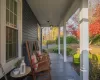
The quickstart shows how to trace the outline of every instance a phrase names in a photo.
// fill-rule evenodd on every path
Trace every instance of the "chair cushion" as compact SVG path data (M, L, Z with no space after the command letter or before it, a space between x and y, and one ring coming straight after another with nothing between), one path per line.
M31 56L33 67L36 71L38 67L38 64L35 64L38 62L35 54L34 54Z
M41 54L41 52L39 51L37 51L37 55L40 56Z
M42 55L41 51L38 51L36 52L38 57L41 59L42 59L42 58L41 54Z
M46 62L41 63L38 68L35 72L38 73L39 72L46 71L50 70L50 67L48 61L44 61Z

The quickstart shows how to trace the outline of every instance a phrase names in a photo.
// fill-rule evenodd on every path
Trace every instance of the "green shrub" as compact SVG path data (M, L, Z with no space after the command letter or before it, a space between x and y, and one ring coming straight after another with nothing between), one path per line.
M96 61L100 66L100 54L92 54L92 60Z
M73 63L76 64L80 64L80 54L78 53L76 54L74 54L73 57Z
M42 49L42 52L48 54L48 51L46 49Z
M66 50L68 51L66 52L68 56L73 55L74 52L72 48L69 47L68 46ZM56 47L52 49L51 52L58 53L58 47ZM62 49L59 51L63 52L63 49Z
M94 44L95 45L100 46L100 34L95 36L90 38L90 44Z
M78 41L76 37L72 36L68 36L66 39L67 43L69 44L74 43L78 43Z
M79 43L79 42L77 38L73 36L69 36L65 38L67 39L66 40L67 44L75 43ZM63 37L60 37L60 43L63 44ZM56 42L58 45L58 39L57 37Z
M47 40L47 44L52 44L56 43L56 40Z
M77 53L73 55L73 63L76 64L80 64L80 52L78 50ZM93 54L89 53L89 59L92 59L92 55Z
M90 60L90 65L89 63L90 68L89 73L90 75L89 76L90 80L100 80L100 54L92 54L92 58Z
M89 70L90 68L89 73L89 80L100 80L100 70L97 60L91 59L90 62L89 66L90 66Z
M63 44L63 37L60 37L60 44ZM56 44L58 44L58 38L56 38Z
M67 55L69 56L74 54L75 53L73 49L69 47L67 47Z
M55 53L58 53L58 47L57 47L53 49L54 54Z

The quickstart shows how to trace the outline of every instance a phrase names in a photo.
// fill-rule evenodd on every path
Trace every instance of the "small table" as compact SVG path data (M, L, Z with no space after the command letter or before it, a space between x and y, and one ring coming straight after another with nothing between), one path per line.
M31 72L31 68L30 67L26 67L26 71L25 74L20 74L20 73L16 75L13 73L13 70L10 74L10 76L14 78L21 78L26 76Z

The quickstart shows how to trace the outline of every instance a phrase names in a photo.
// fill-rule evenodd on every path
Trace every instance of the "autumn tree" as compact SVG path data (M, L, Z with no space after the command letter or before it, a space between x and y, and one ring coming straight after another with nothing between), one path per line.
M89 25L89 32L91 37L96 35L100 34L100 20L96 20L96 21Z
M94 10L93 8L93 12L89 11L89 16L90 14L91 16L91 18L88 18L90 19L88 20L93 22L89 22L89 33L90 37L94 37L96 35L100 34L100 4L97 4L95 8ZM80 35L80 30L78 28L77 33L78 38ZM91 6L90 5L89 9L90 11ZM91 15L92 13L94 15Z
M93 18L91 19L96 19L91 23L89 25L89 29L90 37L92 37L96 35L100 34L100 4L97 4L93 14Z

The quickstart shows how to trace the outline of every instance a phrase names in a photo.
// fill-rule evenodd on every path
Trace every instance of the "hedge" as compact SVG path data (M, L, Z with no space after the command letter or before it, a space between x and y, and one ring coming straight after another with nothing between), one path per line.
M66 40L67 44L75 43L79 43L79 42L77 38L73 36L69 36L65 38L67 39ZM60 37L60 43L63 44L63 37ZM56 42L58 45L58 39L57 37Z
M69 47L65 48L67 49L67 52L66 52L68 56L72 55L76 52L71 48ZM56 53L58 53L58 47L56 47L52 49L51 52ZM63 53L63 49L59 50L62 52L60 53Z
M45 44L52 44L56 43L56 40L47 40L47 43Z

